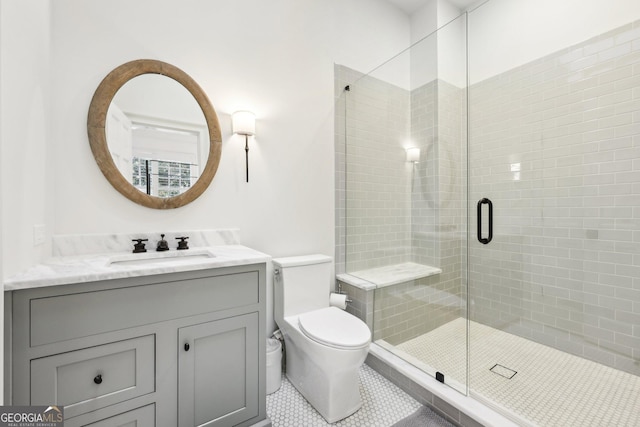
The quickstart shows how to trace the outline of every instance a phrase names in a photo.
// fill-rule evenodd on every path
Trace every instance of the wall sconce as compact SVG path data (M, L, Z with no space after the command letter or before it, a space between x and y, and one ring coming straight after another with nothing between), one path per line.
M255 116L252 112L246 111L238 111L232 114L232 130L234 134L245 135L245 146L246 168L246 182L249 182L248 157L248 153L249 149L248 144L248 135L255 135Z
M406 161L409 162L418 163L420 158L420 148L414 147L410 148L406 148Z

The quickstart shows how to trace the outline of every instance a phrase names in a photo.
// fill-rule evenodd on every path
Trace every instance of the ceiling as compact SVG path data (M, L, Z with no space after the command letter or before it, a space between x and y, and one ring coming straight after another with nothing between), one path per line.
M426 5L430 0L385 0L394 5L403 11L408 15L411 15ZM452 4L459 8L461 11L466 9L471 5L477 2L477 0L447 0Z

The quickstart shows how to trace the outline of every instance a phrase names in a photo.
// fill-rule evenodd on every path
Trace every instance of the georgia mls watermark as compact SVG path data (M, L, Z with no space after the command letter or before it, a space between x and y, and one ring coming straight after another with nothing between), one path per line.
M0 427L63 427L64 421L63 407L53 406L0 406Z

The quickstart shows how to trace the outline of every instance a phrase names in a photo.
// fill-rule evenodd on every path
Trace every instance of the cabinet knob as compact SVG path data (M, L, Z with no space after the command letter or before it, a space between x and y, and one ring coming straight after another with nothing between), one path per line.
M190 347L189 343L185 343L184 345L184 349L185 351L189 351Z
M102 379L102 375L100 374L98 374L93 380L95 384L101 384L103 380Z

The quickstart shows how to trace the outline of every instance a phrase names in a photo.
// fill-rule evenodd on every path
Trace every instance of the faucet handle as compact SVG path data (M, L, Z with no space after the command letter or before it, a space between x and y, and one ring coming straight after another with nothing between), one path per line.
M133 253L137 253L146 252L145 244L141 242L145 242L149 240L147 239L132 239L133 242L137 242L134 246L134 248Z
M188 244L189 243L185 241L190 237L176 237L176 240L179 240L177 249L180 250L184 250L189 249Z

